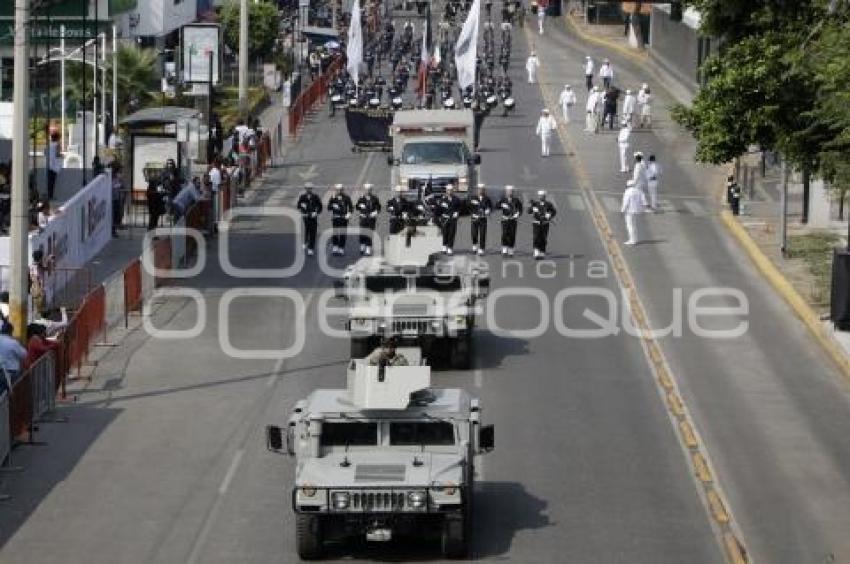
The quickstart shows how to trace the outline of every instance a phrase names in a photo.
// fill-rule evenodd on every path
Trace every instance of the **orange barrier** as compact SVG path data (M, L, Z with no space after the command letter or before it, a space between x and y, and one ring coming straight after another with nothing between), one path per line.
M328 67L325 72L313 81L307 89L300 93L293 103L289 111L289 133L292 137L297 135L298 128L301 124L306 114L313 109L314 105L318 102L324 102L327 97L327 92L331 77L335 75L342 66L342 59L337 57Z
M10 396L9 415L10 419L10 432L11 438L20 440L25 436L27 441L31 440L33 413L33 404L31 374L30 370L25 370L12 386L12 390Z
M170 271L172 268L172 253L171 240L168 238L159 238L153 245L153 255L154 267L157 272L163 270ZM165 277L160 276L156 276L154 286L159 287L165 283Z
M80 376L83 362L87 361L90 347L102 333L105 325L105 288L101 285L88 294L68 326L63 337L63 341L67 351L66 359L68 369L76 366L78 378Z

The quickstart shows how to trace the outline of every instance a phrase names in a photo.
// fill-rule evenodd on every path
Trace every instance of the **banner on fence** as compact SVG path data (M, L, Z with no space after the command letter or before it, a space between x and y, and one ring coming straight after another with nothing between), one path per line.
M50 257L53 273L49 270L45 273L44 284L45 296L48 304L52 301L53 295L60 291L69 280L67 276L58 274L58 269L68 270L82 268L111 241L112 226L111 199L111 177L107 174L101 174L57 210L44 229L31 232L29 236L30 262L33 252L40 249L46 257ZM1 237L0 242L0 265L9 265L11 256L10 237ZM8 268L1 268L4 278L2 282L4 289L8 287L5 278L8 272Z
M391 146L390 129L393 119L393 114L392 110L382 109L353 108L345 111L347 127L350 139L355 146L362 147L387 147Z

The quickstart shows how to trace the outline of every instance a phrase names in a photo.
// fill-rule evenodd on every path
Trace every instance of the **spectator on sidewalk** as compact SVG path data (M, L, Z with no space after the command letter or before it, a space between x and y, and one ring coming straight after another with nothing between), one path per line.
M726 188L727 202L733 215L738 216L740 212L740 201L742 193L741 189L733 175L729 175L727 179Z
M222 181L221 161L217 156L213 161L210 169L208 175L210 186L210 232L214 234L217 230L217 223L219 219L221 203L220 189ZM234 167L236 170L238 173L238 167Z
M632 180L636 188L642 191L646 195L648 188L648 177L646 165L644 161L644 157L642 152L639 151L634 153L635 165L634 166Z
M112 205L112 232L113 236L117 236L117 230L123 227L123 220L125 200L125 195L124 193L125 187L120 163L116 160L111 163L112 175L112 191L111 195Z
M52 217L52 213L50 207L49 200L44 200L39 203L37 208L38 212L37 217L37 221L38 227L40 231L44 230L47 227L51 217Z
M45 290L47 274L52 271L54 264L53 256L45 257L43 249L39 248L32 252L32 261L29 267L29 277L30 283L29 292L32 303L32 308L35 314L42 315L46 308L46 301Z
M599 75L603 83L603 88L606 90L610 89L613 81L614 75L614 71L610 61L606 58L603 63L600 67L599 71Z
M565 123L570 123L570 116L572 107L576 104L576 95L572 90L570 85L566 84L560 94L559 101L562 111L563 119Z
M634 122L637 99L631 90L627 88L622 109L623 113L623 120L628 122L630 126L634 126L635 120Z
M527 60L526 64L526 68L528 76L528 83L533 85L536 81L537 70L540 66L540 62L534 50L532 50L530 55Z
M20 376L23 365L26 361L27 357L27 350L13 337L14 329L13 325L4 319L0 328L0 367L3 371L5 376L5 380L4 384L9 391Z
M179 221L196 202L201 199L201 185L200 178L196 176L182 188L172 202L172 210L173 218L175 222Z
M44 324L36 323L30 323L27 327L27 348L26 346L27 355L24 366L30 367L43 356L49 352L58 349L59 343L48 340L47 335L47 329Z
M149 179L146 193L147 205L149 218L148 225L148 231L153 230L159 226L160 218L165 211L165 195L161 187L159 176L153 176Z
M584 68L584 72L586 80L586 87L589 92L593 89L593 82L594 64L592 59L590 56L586 56L585 64Z
M50 137L50 141L48 147L48 171L47 194L48 200L52 200L54 197L57 178L63 167L62 156L60 149L60 137L58 132L53 132Z
M649 197L649 205L654 211L658 211L658 191L662 173L660 165L657 163L655 154L650 154L648 161L647 170Z
M640 189L635 186L634 182L630 180L627 184L627 188L624 193L622 203L621 211L624 215L628 238L625 242L626 245L634 245L639 242L637 224L637 216L645 211L647 205L645 195Z
M546 9L542 4L537 6L537 10L538 26L539 34L542 35L544 34L544 25L546 14Z

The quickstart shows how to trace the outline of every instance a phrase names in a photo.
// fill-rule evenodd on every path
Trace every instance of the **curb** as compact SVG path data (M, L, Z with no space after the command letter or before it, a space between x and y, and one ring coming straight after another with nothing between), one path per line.
M571 13L567 13L564 19L565 24L568 29L581 39L616 51L622 55L628 57L637 63L646 64L649 59L646 53L641 51L634 51L612 41L589 34L582 30L577 23Z
M729 210L721 210L720 215L721 221L729 232L733 235L744 249L751 260L764 277L791 308L815 339L828 354L847 379L850 380L850 359L825 329L818 315L805 301L799 293L788 280L758 246L746 230L734 217Z

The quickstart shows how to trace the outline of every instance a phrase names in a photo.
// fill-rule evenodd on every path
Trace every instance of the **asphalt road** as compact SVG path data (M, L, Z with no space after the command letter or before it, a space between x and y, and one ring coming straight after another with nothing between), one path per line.
M28 471L6 479L15 499L0 506L0 558L4 563L295 562L293 517L288 500L294 463L264 449L263 426L285 421L293 404L317 387L342 387L349 343L321 332L318 305L332 280L311 260L292 277L238 279L223 273L218 256L222 241L211 243L203 274L180 284L200 291L206 320L199 336L190 339L158 338L137 330L101 361L95 379L64 412L69 423L41 425L48 446L18 450L15 461ZM488 117L482 135L483 180L496 186L516 184L526 196L547 187L560 211L550 239L552 263L538 273L530 256L531 224L526 218L520 228L518 265L504 273L501 256L489 254L494 290L519 287L524 295L491 302L495 324L508 331L542 326L541 335L521 339L484 322L477 332L474 369L436 372L435 385L465 387L482 398L485 419L496 426L497 449L482 459L478 484L472 557L481 561L543 562L722 562L723 555L638 340L624 333L596 339L565 338L554 320L574 329L593 329L585 310L604 314L604 301L595 298L571 299L556 311L553 298L565 288L620 292L605 249L589 217L575 173L586 171L619 237L623 235L615 205L622 190L611 134L583 139L577 125L567 128L579 151L571 156L557 143L550 158L541 160L534 125L543 102L540 87L524 81L525 42L515 33L512 69L518 111L508 118ZM850 456L844 435L850 421L847 390L802 329L718 228L711 196L700 187L712 172L696 169L687 161L687 139L660 115L658 128L640 139L664 156L666 213L646 220L647 244L629 250L628 263L652 320L670 320L675 287L687 296L708 285L740 288L749 299L749 332L733 341L700 338L686 330L681 338L664 338L664 350L707 446L752 556L759 562L819 563L830 553L849 560L850 488L846 476ZM320 111L286 159L287 166L273 171L246 202L270 212L291 209L302 182L387 185L389 174L382 154L352 154L341 115L331 120ZM229 231L231 261L236 267L269 268L291 264L296 244L292 225L286 218L248 214ZM543 88L579 83L578 70L585 51L556 30L534 41L543 54ZM333 548L330 560L439 560L435 546L400 541L378 546L357 545ZM160 329L189 330L198 320L198 306L183 297L162 298L150 321ZM306 335L302 351L285 361L234 358L223 352L222 337L239 349L287 348L301 327ZM265 296L257 289L294 290L304 303L303 313L285 298ZM468 222L460 225L458 249L469 249ZM353 260L354 242L349 243L349 257L330 259L337 267ZM622 63L623 80L640 80L639 74ZM490 223L490 249L496 250L498 225ZM219 308L232 299L224 317Z

